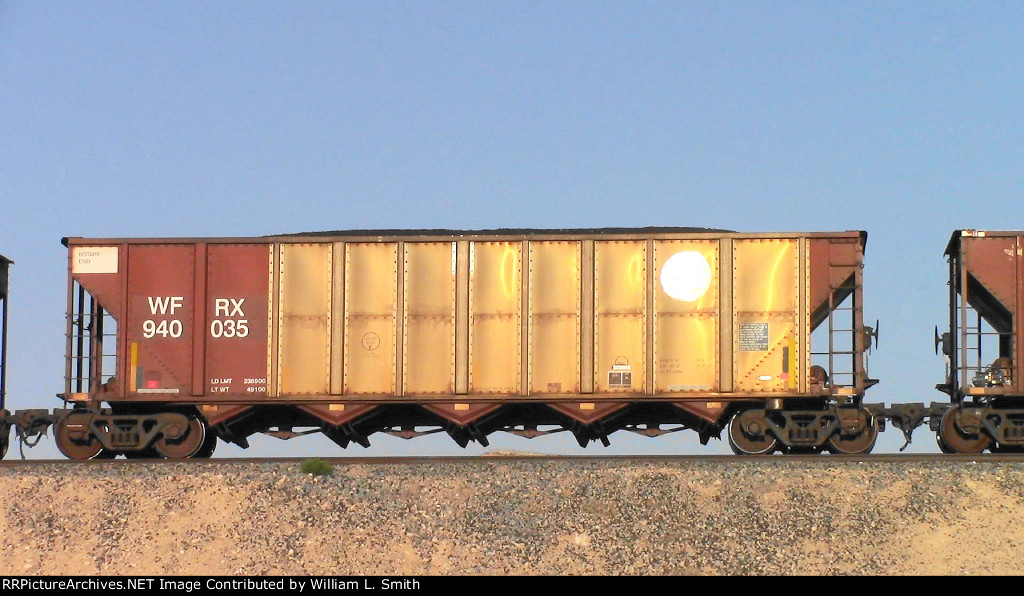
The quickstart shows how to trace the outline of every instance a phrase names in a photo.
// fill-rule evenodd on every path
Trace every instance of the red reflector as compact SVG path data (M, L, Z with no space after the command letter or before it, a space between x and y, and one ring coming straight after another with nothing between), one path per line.
M153 389L154 388L158 388L158 382L155 380L147 380L146 383L147 388Z

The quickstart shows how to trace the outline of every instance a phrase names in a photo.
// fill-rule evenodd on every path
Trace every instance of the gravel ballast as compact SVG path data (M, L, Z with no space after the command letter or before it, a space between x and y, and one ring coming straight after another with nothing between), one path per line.
M4 489L0 575L464 575L953 574L1019 574L1024 570L1019 553L1024 544L1024 463L1010 461L896 462L791 461L775 456L761 460L518 459L477 458L406 463L336 464L332 476L303 475L299 462L66 464L48 463L0 468Z

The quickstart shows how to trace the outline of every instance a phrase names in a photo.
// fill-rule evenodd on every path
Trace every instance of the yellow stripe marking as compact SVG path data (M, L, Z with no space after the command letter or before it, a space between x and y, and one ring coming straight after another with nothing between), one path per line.
M130 359L129 390L133 391L138 388L137 370L138 362L138 342L131 342Z

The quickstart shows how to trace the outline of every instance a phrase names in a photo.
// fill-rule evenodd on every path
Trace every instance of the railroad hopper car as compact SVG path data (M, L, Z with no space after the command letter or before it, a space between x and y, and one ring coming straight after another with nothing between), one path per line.
M869 452L886 416L861 402L873 383L864 365L872 330L864 325L862 277L866 233L745 233L689 228L587 230L353 231L252 238L158 239L65 239L69 261L65 410L36 413L37 428L53 423L57 447L70 458L166 456L176 458L210 456L218 438L244 447L254 432L285 438L318 431L342 446L367 444L375 432L407 438L444 431L462 447L499 430L526 437L570 431L582 447L622 429L653 436L685 429L697 430L703 442L724 432L736 453L812 451ZM19 433L31 436L32 414L19 420Z
M945 452L979 453L987 449L991 451L1024 451L1024 381L1020 372L1024 363L1024 336L1020 327L1024 302L1024 231L993 231L959 230L953 233L945 251L949 264L949 329L940 335L936 328L936 352L941 351L947 359L946 380L935 387L950 396L950 403L936 412L933 404L930 425L937 435L938 446Z

